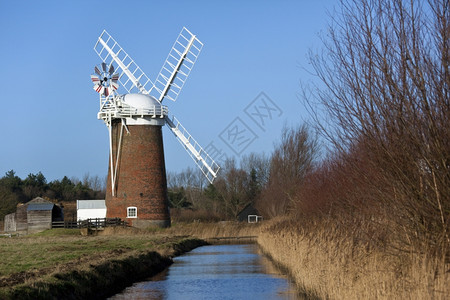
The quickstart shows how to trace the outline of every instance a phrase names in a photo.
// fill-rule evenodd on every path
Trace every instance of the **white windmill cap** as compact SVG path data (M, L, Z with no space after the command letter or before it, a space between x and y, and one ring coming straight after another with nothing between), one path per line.
M122 106L121 111L124 115L126 120L126 125L154 125L161 126L165 124L165 116L167 115L168 111L167 107L162 105L156 98L150 95L142 94L131 93L131 94L120 95L117 103Z
M122 99L123 102L135 108L140 109L150 109L156 106L157 107L161 106L161 104L153 97L149 95L132 93L133 94L125 94Z

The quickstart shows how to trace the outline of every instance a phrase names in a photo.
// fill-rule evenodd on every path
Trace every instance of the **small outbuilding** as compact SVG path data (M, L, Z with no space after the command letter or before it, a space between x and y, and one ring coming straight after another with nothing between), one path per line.
M28 233L40 232L52 228L52 221L63 221L62 210L56 205L52 203L34 203L27 206L27 229Z
M252 203L250 203L245 207L244 207L238 215L237 217L239 222L257 223L258 222L262 220L262 216L260 216L258 210L254 207Z
M16 225L16 221L15 217L16 213L12 213L7 215L6 215L4 219L4 231L7 232L15 232L17 227Z
M106 207L105 200L77 200L77 221L79 221L96 218L106 218L106 213L107 209Z
M52 222L57 221L63 221L64 219L63 210L58 205L39 197L38 197L26 203L18 205L16 212L5 216L5 231L10 232L15 232L24 234L29 233L33 233L42 231L52 228Z

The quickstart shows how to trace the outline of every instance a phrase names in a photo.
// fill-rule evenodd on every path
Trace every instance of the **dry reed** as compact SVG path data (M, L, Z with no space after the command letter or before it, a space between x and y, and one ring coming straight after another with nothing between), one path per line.
M336 226L324 226L318 223L313 233L304 231L296 224L285 222L272 222L262 228L258 238L258 242L264 252L268 254L278 263L288 269L297 285L308 295L326 299L448 299L449 293L449 275L446 271L450 267L445 265L445 258L434 258L416 253L403 253L403 255L393 255L358 242L350 237L342 235Z
M173 235L181 235L190 236L202 239L218 238L229 237L241 237L256 236L259 231L260 224L251 224L227 221L215 223L200 223L200 222L176 224L170 228L165 231L166 234Z

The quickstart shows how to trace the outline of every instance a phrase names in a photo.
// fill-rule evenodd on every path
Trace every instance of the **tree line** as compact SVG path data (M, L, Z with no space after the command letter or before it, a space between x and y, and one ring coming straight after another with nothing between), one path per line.
M298 186L313 167L319 152L317 135L312 132L307 125L294 127L283 127L279 143L270 154L259 153L252 153L245 155L238 162L234 157L226 160L213 184L206 181L201 171L189 168L178 173L168 172L168 192L172 215L176 219L185 221L200 220L236 220L238 215L247 205L252 204L265 217L269 218L288 213L294 200Z
M7 214L14 212L19 203L25 203L36 197L43 197L52 201L58 202L63 201L74 201L78 199L104 199L105 193L105 187L104 180L97 176L92 176L85 174L81 180L74 178L69 179L66 175L60 180L55 180L48 182L44 175L40 172L35 174L30 173L24 180L17 176L14 170L9 170L4 176L0 178L0 221Z
M206 221L229 220L235 220L239 212L247 205L254 202L258 197L267 180L269 164L269 159L263 154L257 154L253 153L244 157L239 163L233 158L226 160L225 164L221 167L220 174L213 184L209 184L200 170L196 169L188 168L178 173L172 172L168 172L168 194L172 217L178 220L183 221L201 220Z

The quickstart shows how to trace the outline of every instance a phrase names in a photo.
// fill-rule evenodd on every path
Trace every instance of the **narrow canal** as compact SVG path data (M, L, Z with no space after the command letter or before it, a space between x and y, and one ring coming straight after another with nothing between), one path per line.
M292 283L274 267L270 260L260 254L256 243L247 245L216 245L199 247L184 255L174 258L174 262L168 269L147 281L136 283L132 286L127 288L121 293L109 298L114 300L125 299L245 299L298 299Z

